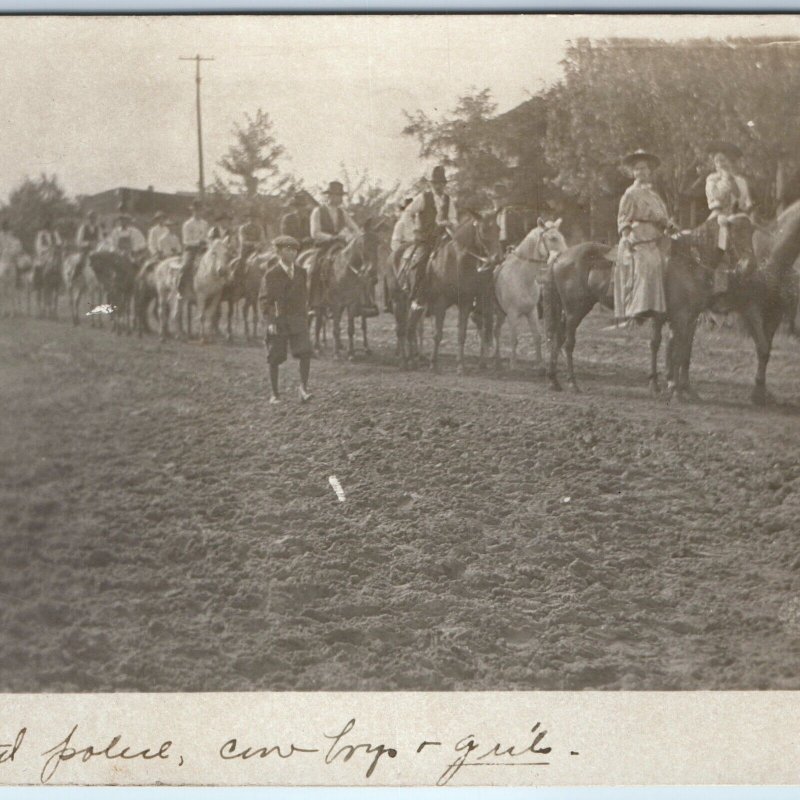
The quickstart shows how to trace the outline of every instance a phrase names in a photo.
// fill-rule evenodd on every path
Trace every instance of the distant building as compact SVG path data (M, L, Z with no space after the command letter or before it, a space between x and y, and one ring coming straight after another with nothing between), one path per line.
M173 193L156 192L152 187L141 189L119 187L92 195L79 196L78 201L82 214L94 210L101 223L110 226L119 213L129 213L137 226L145 230L149 227L156 212L160 211L177 221L187 218L190 214L190 203L196 198L196 194L187 192Z

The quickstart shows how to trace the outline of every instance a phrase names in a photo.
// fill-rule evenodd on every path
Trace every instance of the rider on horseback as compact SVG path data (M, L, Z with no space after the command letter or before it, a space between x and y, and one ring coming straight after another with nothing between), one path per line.
M121 213L117 219L117 224L112 231L111 238L113 249L118 253L133 259L137 259L146 251L147 243L141 231L131 224L131 219L130 215L126 213Z
M60 235L49 217L44 218L43 228L38 231L36 236L34 249L36 260L36 264L40 267L49 263L54 257L57 249L61 247L62 243Z
M316 248L309 267L309 305L312 309L317 308L324 304L324 297L328 282L328 274L331 264L333 252L348 242L350 238L359 234L360 230L342 205L344 194L343 185L338 181L331 181L327 190L323 192L326 198L325 202L313 210L310 217L310 234Z
M420 309L424 304L429 260L434 252L452 232L458 223L457 209L451 197L445 191L447 182L444 167L438 165L433 168L429 181L431 189L420 193L415 197L405 211L415 222L415 245L410 256L409 270L415 277L411 293L412 309Z
M76 246L81 258L76 269L76 275L82 270L88 261L88 257L91 252L95 251L100 242L100 229L96 219L96 213L93 211L89 211L85 220L79 228L76 237Z
M254 208L248 211L246 222L239 227L238 232L239 258L241 262L245 263L249 257L263 246L265 238L264 231L258 220L258 215Z
M734 164L742 158L742 152L736 145L725 142L712 142L709 146L709 152L713 159L715 170L706 179L706 196L711 213L709 219L715 219L719 228L716 253L718 257L715 264L710 265L714 270L714 294L725 293L729 288L729 273L732 268L728 259L730 233L729 228L731 222L737 215L750 213L753 207L747 182L744 177L733 173Z
M201 216L202 205L198 200L191 203L192 213L183 225L182 230L183 245L184 251L178 285L179 296L185 300L186 288L192 280L196 259L205 249L208 236L208 224Z

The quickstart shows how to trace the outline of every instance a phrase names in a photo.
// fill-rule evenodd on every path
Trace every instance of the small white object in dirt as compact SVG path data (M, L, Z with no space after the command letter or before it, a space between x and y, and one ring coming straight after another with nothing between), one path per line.
M571 502L571 498L570 496L566 496L561 499L562 504L563 503L566 504Z
M339 501L341 502L345 502L346 497L343 489L338 479L335 475L330 475L328 481L331 486L336 494Z
M101 314L108 315L114 312L114 307L108 304L104 304L95 307L86 313L86 316L96 315Z

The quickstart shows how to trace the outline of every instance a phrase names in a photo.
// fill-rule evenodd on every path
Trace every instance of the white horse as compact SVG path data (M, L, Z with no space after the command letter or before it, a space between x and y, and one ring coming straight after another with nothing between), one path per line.
M194 275L188 287L187 297L183 299L179 298L178 288L182 260L181 256L165 259L155 267L154 282L157 288L162 340L169 335L169 319L177 319L180 336L183 334L181 313L184 306L191 302L196 304L200 311L201 342L207 342L206 329L207 324L213 330L212 320L219 304L222 291L231 276L230 261L227 243L221 239L214 239L196 265ZM190 311L187 315L188 334L192 334Z
M536 227L531 230L517 247L510 251L494 270L495 296L499 312L496 316L494 335L495 343L495 365L500 368L500 333L505 317L509 322L512 348L509 367L515 370L517 363L517 350L520 324L523 319L527 320L534 342L537 366L543 370L541 342L542 336L539 311L541 292L541 283L546 267L562 252L567 249L567 243L560 231L561 219L546 222L539 218Z

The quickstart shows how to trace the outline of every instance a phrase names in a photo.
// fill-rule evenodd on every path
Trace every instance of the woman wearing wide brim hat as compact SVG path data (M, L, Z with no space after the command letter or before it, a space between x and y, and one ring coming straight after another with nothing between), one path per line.
M650 170L654 171L660 166L661 162L659 157L642 149L638 149L625 156L622 160L622 164L632 170L638 162L643 162L648 164Z
M652 173L661 163L659 157L640 148L624 157L621 162L633 172L634 182L621 197L618 215L618 229L621 239L614 280L615 317L619 319L640 319L666 314L666 300L664 286L664 270L668 244L664 234L670 224L669 213L663 200L651 186Z

